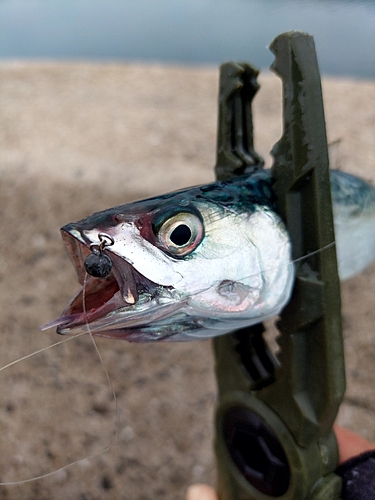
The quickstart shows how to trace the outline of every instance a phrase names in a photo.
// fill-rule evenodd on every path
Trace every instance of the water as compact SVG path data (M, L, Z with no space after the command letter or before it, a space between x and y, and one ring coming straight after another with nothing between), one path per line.
M228 60L246 60L261 68L268 67L272 62L272 55L266 48L276 35L284 31L297 30L305 31L314 35L321 69L323 74L375 78L375 0L167 0L0 0L0 58L29 58L144 61L159 61L184 64L219 64Z

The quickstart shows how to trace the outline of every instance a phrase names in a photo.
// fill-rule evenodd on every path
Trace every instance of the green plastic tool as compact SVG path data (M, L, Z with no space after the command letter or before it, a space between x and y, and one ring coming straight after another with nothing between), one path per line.
M273 148L274 163L272 171L279 212L286 224L292 241L296 272L294 292L278 323L280 352L274 358L263 337L264 327L260 324L214 340L219 398L216 416L216 449L218 468L218 487L221 500L284 499L307 500L340 499L341 480L334 472L338 464L338 449L332 426L345 390L344 358L341 326L340 293L336 259L329 179L328 153L320 79L313 38L297 31L279 35L269 47L276 57L272 69L283 79L284 129L282 138ZM219 180L262 168L263 162L254 150L251 102L258 89L257 70L246 64L227 63L221 67L220 84L218 137L216 173Z

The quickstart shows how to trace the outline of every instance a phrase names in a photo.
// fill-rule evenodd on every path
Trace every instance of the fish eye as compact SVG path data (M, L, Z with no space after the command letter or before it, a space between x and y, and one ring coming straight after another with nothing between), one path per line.
M187 212L181 212L164 221L157 231L156 237L159 245L169 253L175 256L183 257L189 254L199 245L203 238L204 232L203 222L199 216L193 213Z

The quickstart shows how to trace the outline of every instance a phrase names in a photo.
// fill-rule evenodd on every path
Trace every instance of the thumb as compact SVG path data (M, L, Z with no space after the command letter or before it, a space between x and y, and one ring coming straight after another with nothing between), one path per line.
M353 457L367 451L373 450L375 449L375 445L371 443L365 439L354 433L348 430L337 425L335 425L334 428L337 439L340 455L340 464Z
M186 500L218 500L218 496L213 488L207 485L201 484L194 484L196 485L189 486L187 490Z

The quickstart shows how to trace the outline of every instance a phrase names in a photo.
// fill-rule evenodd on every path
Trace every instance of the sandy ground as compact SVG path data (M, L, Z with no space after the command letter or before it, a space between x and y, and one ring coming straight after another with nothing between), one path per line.
M217 69L108 64L2 63L0 67L0 191L1 231L0 274L1 340L0 367L63 339L52 331L41 333L38 326L58 316L77 287L75 273L60 240L59 227L99 209L181 187L213 180L218 76ZM2 482L20 481L51 472L79 458L83 460L46 478L11 486L0 486L0 499L113 500L182 499L187 485L197 481L215 483L212 418L215 401L215 384L210 343L139 345L102 339L96 341L117 396L118 414L103 366L89 338L82 337L47 350L1 371L0 440L1 453L0 478ZM373 368L375 361L374 306L375 266L343 285L343 311L347 362L348 390L338 421L375 442L375 376ZM333 166L358 174L375 183L375 82L324 79L323 83L329 142L340 140L334 151ZM278 78L264 73L255 106L256 147L270 164L268 152L281 133L281 90Z

